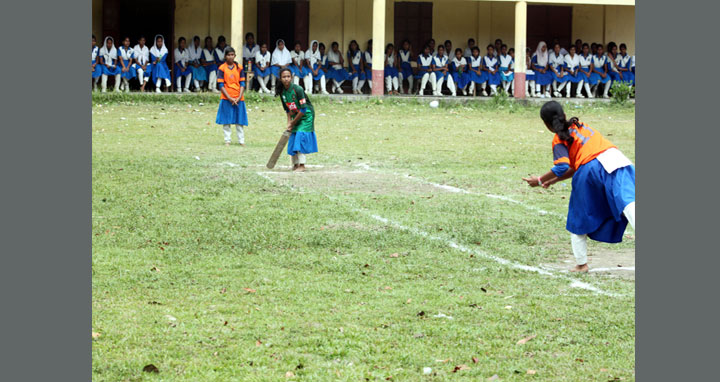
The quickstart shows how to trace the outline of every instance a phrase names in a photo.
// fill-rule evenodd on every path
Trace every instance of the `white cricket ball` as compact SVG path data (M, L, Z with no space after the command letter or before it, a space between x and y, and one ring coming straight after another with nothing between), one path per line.
M439 102L436 100L434 100L430 102L429 106L433 108L437 108L439 106Z

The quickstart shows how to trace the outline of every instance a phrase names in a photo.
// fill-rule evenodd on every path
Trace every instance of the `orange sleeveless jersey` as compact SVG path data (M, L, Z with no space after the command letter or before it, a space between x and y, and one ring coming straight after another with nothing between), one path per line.
M610 148L617 148L610 141L606 139L597 131L582 123L579 122L569 128L571 134L574 139L571 145L560 139L556 133L552 142L554 157L554 164L566 163L575 170L594 159L600 154Z
M244 82L245 82L244 72L242 66L236 64L231 70L227 64L228 63L223 63L218 69L217 82L223 84L228 94L232 97L237 97L240 93L240 87L245 86ZM225 95L221 93L221 99L229 100ZM240 101L244 101L244 93L240 100Z

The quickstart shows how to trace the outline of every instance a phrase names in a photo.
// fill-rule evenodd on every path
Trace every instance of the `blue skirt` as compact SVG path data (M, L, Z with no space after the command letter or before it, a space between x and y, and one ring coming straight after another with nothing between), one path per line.
M559 83L563 83L568 81L570 79L567 73L564 74L563 77L558 77L551 69L550 71L551 75L553 79L553 81L555 81Z
M314 131L310 132L299 132L292 133L288 140L287 153L290 155L294 155L298 152L305 154L310 154L318 152L316 136Z
M317 75L313 75L313 80L321 80L322 77L325 76L325 73L321 66L317 63L316 62L313 66L313 70L317 70Z
M573 176L571 194L566 229L572 233L579 235L587 234L593 240L610 243L617 243L621 241L628 222L623 213L624 208L629 204L635 201L635 167L632 165L620 168L609 175L597 158L581 166Z
M270 66L270 70L272 75L276 77L279 77L279 73L281 69L279 66L278 66L272 65L274 66ZM292 69L291 70L292 72Z
M229 124L236 124L246 126L248 125L248 121L246 107L244 101L239 101L237 106L233 106L231 102L225 99L221 99L216 118L216 124L224 125Z
M155 82L159 79L169 79L171 78L169 69L165 61L161 61L154 65L152 65L152 81Z
M508 69L507 67L500 67L499 69L499 73L502 81L510 82L514 80L514 72L510 72L509 76L504 73L509 70Z
M566 81L568 81L572 83L578 83L582 80L580 77L580 73L581 73L578 69L577 74L574 75L570 74L570 71L567 71L565 74Z
M398 72L397 68L389 66L386 66L384 70L384 77L398 78Z
M371 81L372 81L372 69L366 69L365 72L365 76L366 80Z
M634 73L630 71L627 71L622 73L623 77L623 79L618 79L618 81L623 82L630 84L634 84L635 82L635 77Z
M109 68L108 66L103 64L99 64L102 68L102 74L104 75L113 76L119 74L120 74L121 70L119 66L115 65L114 69Z
M95 68L92 72L92 78L96 78L100 77L103 73L103 69L102 65L98 64L96 60L94 63L91 59L91 64L96 63Z
M350 78L350 74L348 73L346 69L342 68L341 69L337 69L330 67L328 70L327 74L327 78L335 80L338 82L341 82L346 80Z
M496 74L492 74L489 72L483 72L487 75L488 83L488 84L493 85L500 85L501 83L501 77L499 72L494 73Z
M261 78L264 78L270 75L271 73L271 67L268 66L268 67L263 70L264 69L259 69L259 67L257 65L254 69L254 71L255 75Z
M591 85L595 85L599 83L606 83L611 80L611 76L610 75L606 75L604 79L598 73L592 72L590 76L588 81Z
M450 73L448 72L443 73L442 71L434 71L434 72L436 76L436 81L438 81L442 79L445 80L450 76Z
M366 78L365 72L360 71L360 65L358 64L359 65L354 65L355 72L348 72L348 80L354 80L352 79L357 78L360 80L365 80Z
M127 79L129 80L137 77L137 67L135 64L129 65L129 60L123 60L123 62L127 68L129 66L129 68L127 72L122 72L122 68L120 68L120 73L122 78Z
M534 71L531 73L527 73L526 71L526 81L535 81L535 76Z
M181 71L180 66L177 64L175 64L174 67L174 75L177 79L178 76L185 76L193 73L189 64L188 65L184 71Z
M202 67L205 69L208 79L210 74L212 72L217 72L218 68L219 67L215 64L212 64L210 65Z
M473 69L468 72L469 78L469 82L474 82L480 84L484 83L488 80L487 76L487 72L481 71L481 73L479 76L474 70L477 70L477 68L471 68Z
M421 79L424 75L426 73L432 73L425 71L430 67L418 67L417 75L416 73L414 76L417 79Z
M202 81L207 81L208 77L207 78L207 73L203 67L201 66L197 67L193 67L191 64L190 69L193 75L193 80Z
M579 69L577 74L578 80L583 80L581 81L589 82L589 76ZM581 68L584 69L588 69L586 68Z
M301 70L298 66L294 65L290 65L289 68L293 74L294 75L298 77L304 78L305 77L310 73L309 69L305 66L303 66Z
M535 70L535 80L537 85L548 85L552 83L553 79L552 75L546 71L545 73L541 73Z
M469 82L469 77L468 73L463 73L453 72L452 75L454 81L458 89L462 89L466 87Z
M409 78L413 76L413 72L411 64L408 62L402 62L400 66L400 69L399 74L402 74L403 78Z

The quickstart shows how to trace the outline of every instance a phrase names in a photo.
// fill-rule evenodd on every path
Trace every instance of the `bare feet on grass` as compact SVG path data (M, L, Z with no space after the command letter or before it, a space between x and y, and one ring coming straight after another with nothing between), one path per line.
M305 172L306 170L305 165L303 164L299 164L301 165L297 165L297 167L292 171L297 172Z
M572 272L587 273L589 272L589 268L587 264L582 264L584 265L577 265L569 271Z

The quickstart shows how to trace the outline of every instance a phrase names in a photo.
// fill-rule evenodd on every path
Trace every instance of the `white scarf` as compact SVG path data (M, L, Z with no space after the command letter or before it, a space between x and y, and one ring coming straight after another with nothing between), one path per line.
M542 48L543 47L547 47L547 44L543 41L541 41L538 45L537 49L535 53L535 54L537 58L537 65L541 67L543 67L547 65L548 61L548 57L549 55L547 49L543 53Z
M305 59L309 61L310 65L312 66L319 61L321 61L321 56L319 50L319 44L317 40L311 40L310 45L309 49L305 52ZM313 52L312 48L314 44L315 44L318 43L318 48Z
M135 53L135 57L138 61L140 65L144 65L148 63L149 61L149 50L147 46L140 47L139 43L132 49Z
M290 53L285 45L282 50L278 46L280 41L282 41L284 45L284 40L280 39L276 41L276 49L273 51L271 65L279 65L281 66L290 64L292 62L291 58Z
M114 66L113 61L117 59L117 50L114 44L114 39L109 36L104 39L103 45L99 52L99 53L103 58L104 64L108 66ZM107 42L109 38L113 43L109 52L107 49Z
M199 46L195 48L194 41L193 42L189 48L188 47L190 61L199 61L202 55L203 48Z
M165 45L164 41L164 37L161 35L156 35L153 41L152 47L150 48L150 52L156 59L160 59L161 58L168 53L168 51ZM156 43L159 36L162 40L162 46L159 50Z
M333 65L334 70L335 69L342 69L342 67L340 64L340 59L341 55L338 50L338 52L337 53L332 50L331 50L327 53L327 57L328 61L337 63Z

